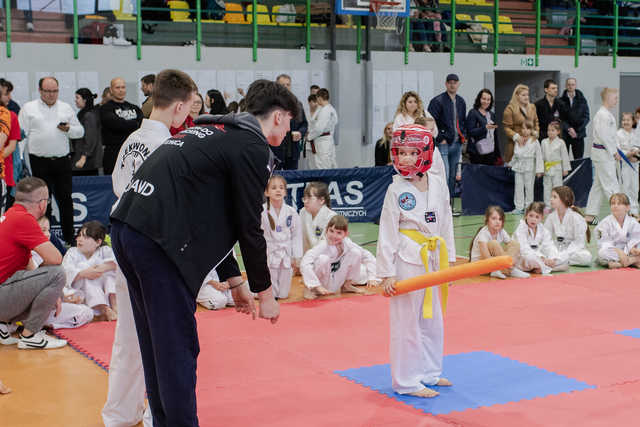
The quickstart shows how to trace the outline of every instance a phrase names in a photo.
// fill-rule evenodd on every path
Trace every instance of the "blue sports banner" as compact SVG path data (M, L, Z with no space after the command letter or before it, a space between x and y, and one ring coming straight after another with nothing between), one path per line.
M337 212L347 217L353 222L370 222L379 217L387 188L391 181L391 177L395 172L391 166L384 167L323 170L285 171L276 171L288 181L288 202L299 209L303 206L302 198L305 185L312 181L322 181L328 185L331 199L331 208ZM88 177L73 177L72 195L74 210L74 224L77 230L86 221L97 220L108 226L110 210L116 198L112 190L111 176L90 176ZM61 236L59 209L54 199L52 209L51 227L54 234Z
M114 192L113 194L111 176L78 176L73 178L72 195L74 211L74 225L77 231L83 223L93 220L97 220L105 225L109 225L109 216L111 208L116 199ZM51 220L51 232L61 238L60 219L59 209L56 202L53 200Z
M510 168L495 166L490 166L474 164L468 164L463 167L462 182L462 207L464 215L482 215L488 205L497 205L503 208L506 213L514 209L514 173ZM585 158L571 162L571 172L563 179L564 184L572 188L575 195L575 206L585 207L592 182L592 174L591 159ZM534 196L534 201L543 201L543 187L542 178L538 178L535 183Z
M309 181L322 181L328 185L331 199L331 209L345 216L352 222L372 222L380 216L387 187L392 183L392 176L395 172L392 166L383 167L318 170L299 170L275 171L287 180L288 202L299 210L303 205L302 199L304 188Z

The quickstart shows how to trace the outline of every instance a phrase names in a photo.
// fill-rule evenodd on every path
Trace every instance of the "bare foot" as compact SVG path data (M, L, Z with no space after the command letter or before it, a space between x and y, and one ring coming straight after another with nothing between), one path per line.
M440 393L434 390L425 387L425 388L419 391L411 393L408 393L408 395L416 397L425 398L432 398L438 396Z
M108 307L105 309L105 313L104 313L108 321L113 321L117 320L117 314L112 308Z
M11 393L12 390L3 384L3 383L0 379L0 394L6 394Z
M362 294L366 292L362 289L358 288L353 285L351 281L347 281L341 286L341 291L347 293L347 292L352 293Z
M452 386L453 384L447 379L443 377L441 377L437 383L436 385L439 386Z
M619 262L610 261L609 263L608 261L608 268L613 269L622 268L622 264Z
M317 295L310 289L305 287L303 293L303 295L304 299L309 300L313 300L317 298Z
M316 294L322 296L327 295L331 294L330 293L327 289L322 286L319 286L313 289L313 290Z

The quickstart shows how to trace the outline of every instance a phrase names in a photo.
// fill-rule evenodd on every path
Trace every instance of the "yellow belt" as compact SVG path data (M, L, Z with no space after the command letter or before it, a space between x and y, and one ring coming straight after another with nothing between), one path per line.
M552 167L561 163L561 161L547 161L549 162L544 162L544 166L545 172L548 172Z
M438 241L440 242L439 265L440 270L445 269L449 267L448 254L446 243L444 239L439 236L427 237L417 230L403 229L399 231L421 246L420 255L427 273L429 272L429 264L428 260L429 252L436 250ZM425 293L423 305L423 318L433 318L433 298L432 293L433 287L425 289ZM439 286L441 294L441 303L443 314L446 310L448 295L448 284L443 284Z

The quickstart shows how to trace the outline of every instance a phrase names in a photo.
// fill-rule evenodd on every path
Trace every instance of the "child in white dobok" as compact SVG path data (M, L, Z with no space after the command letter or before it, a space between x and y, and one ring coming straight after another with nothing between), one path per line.
M472 262L499 256L508 255L513 259L513 267L509 269L495 271L489 274L493 278L506 279L507 275L516 278L527 278L531 276L515 267L518 263L520 251L520 247L519 243L510 237L508 233L504 230L505 214L502 208L498 206L489 206L485 211L485 225L478 230L472 241L470 249L470 261Z
M513 157L510 163L515 176L514 202L516 214L524 214L524 208L533 202L535 177L541 177L544 171L544 167L540 145L536 138L532 136L533 125L529 122L525 122L522 127L521 135L514 147L514 152Z
M84 295L85 304L92 308L95 314L103 317L110 321L117 319L116 293L116 263L114 254L110 247L105 244L106 229L99 221L90 221L82 225L76 240L77 246L69 249L64 256L62 265L66 273L67 281L66 287L81 291Z
M554 243L558 252L558 259L560 264L566 264L576 266L590 266L592 262L592 255L586 247L586 242L590 241L590 232L587 224L582 214L578 208L574 206L575 197L572 189L567 186L554 187L551 193L550 203L553 210L548 216L544 224L551 234Z
M622 193L614 193L610 199L610 204L611 214L600 221L595 231L598 241L598 260L600 264L612 268L618 268L631 266L640 267L640 250L638 247L640 244L640 223L634 218L629 215L630 207L630 203L628 197Z
M281 175L274 175L269 179L265 193L267 201L263 207L261 224L267 246L267 260L269 267L274 296L278 298L287 298L290 291L294 266L299 266L302 255L302 227L300 217L294 208L283 202L287 192L287 182Z
M303 232L303 249L304 253L319 243L324 237L326 227L329 221L337 213L330 209L331 204L329 192L327 184L318 181L314 181L307 184L304 190L303 197L304 206L300 211L300 216Z
M83 303L84 299L82 292L65 287L64 289L59 312L56 316L56 309L53 309L45 323L55 329L66 328L77 328L92 321L94 316L93 310ZM50 221L45 215L37 221L42 231L48 239L51 237L50 230ZM32 258L30 268L37 268L42 264L43 260L37 252L32 251Z
M221 282L215 268L208 273L203 282L203 284L196 298L196 302L205 308L211 310L218 310L226 307L235 305L228 282L226 281ZM235 256L235 252L227 256Z
M622 128L618 130L616 134L617 148L625 155L627 159L622 159L618 161L618 174L621 191L627 195L630 201L630 209L632 214L639 214L638 203L639 184L638 161L638 156L640 156L640 140L633 130L633 113L622 113L622 118L621 122Z
M518 262L518 268L523 271L527 271L539 274L548 275L553 271L563 271L569 268L567 264L560 264L560 259L556 248L552 240L551 233L543 226L542 221L545 205L541 202L534 202L526 208L524 219L523 217L516 229L513 236L520 244L520 258Z
M393 132L391 154L394 166L398 172L386 193L381 215L377 251L377 266L378 277L384 279L383 286L387 295L394 295L396 280L406 279L443 268L456 261L452 217L448 187L441 178L428 172L431 167L434 147L432 136L424 127L415 124L401 126ZM445 308L448 286L442 285L395 296L390 299L390 355L392 386L396 393L428 398L440 394L430 386L450 386L451 382L442 376L443 348L443 312Z
M543 180L544 194L544 202L546 206L550 206L551 192L553 187L563 186L563 179L571 169L569 158L565 142L559 136L561 132L561 126L559 122L553 121L548 126L548 137L542 141L541 147L544 164L544 176Z
M376 286L376 268L375 259L372 254L355 243L348 238L348 221L343 215L334 215L327 225L326 238L304 255L300 268L305 286L304 295L305 299L314 299L319 296L343 292L365 293L362 289L357 288L353 284L360 284L361 266L365 265L367 272L367 285Z

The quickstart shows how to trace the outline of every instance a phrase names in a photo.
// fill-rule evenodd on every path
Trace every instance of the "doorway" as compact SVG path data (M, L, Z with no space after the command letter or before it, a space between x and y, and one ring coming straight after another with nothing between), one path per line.
M560 71L494 71L493 80L494 78L494 109L496 116L496 120L499 127L499 140L501 153L504 153L504 148L507 138L502 125L503 112L510 101L515 87L519 84L526 84L529 88L530 101L532 104L544 96L544 81L551 78L559 84L559 96L561 96L564 86L564 80L561 75Z

